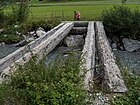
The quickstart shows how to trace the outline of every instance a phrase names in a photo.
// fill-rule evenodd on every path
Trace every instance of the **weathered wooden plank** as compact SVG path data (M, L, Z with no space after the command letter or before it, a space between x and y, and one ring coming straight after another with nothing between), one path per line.
M107 37L106 36L102 22L96 22L96 36L97 44L98 52L100 56L101 64L102 62L102 67L104 71L104 77L102 81L102 85L106 87L106 89L112 92L125 92L127 91L127 87L125 85L118 66L115 61L114 53L113 53L108 41Z
M40 37L34 41L33 41L25 46L22 47L18 49L14 52L10 54L2 59L0 59L0 72L6 68L10 65L15 61L21 57L26 53L31 51L31 49L32 49L38 45L52 35L60 28L66 23L61 23L61 24L57 26L51 30L46 33L47 34Z
M17 51L13 53L9 56L7 56L9 57L4 59L7 61L3 61L3 62L0 66L0 70L4 72L2 73L1 76L2 77L3 74L8 74L10 69L11 69L11 66L15 66L15 63L22 64L23 64L29 61L29 60L33 55L37 55L40 58L47 54L54 49L57 45L70 31L74 25L74 23L67 23L58 30L51 36L32 49L29 49L31 50L25 53L21 56L21 51ZM21 49L17 49L19 50L23 50L24 48L24 47ZM18 57L15 59L16 56L20 56ZM0 79L1 81L2 79L0 77ZM9 66L4 66L7 65ZM5 68L2 68L3 67Z
M90 81L92 80L94 71L95 57L95 33L94 26L94 22L89 22L87 33L86 40L85 38L85 43L82 53L82 57L81 55L82 59L81 72L82 73L80 74L85 76L84 81L84 86L86 90L90 91Z

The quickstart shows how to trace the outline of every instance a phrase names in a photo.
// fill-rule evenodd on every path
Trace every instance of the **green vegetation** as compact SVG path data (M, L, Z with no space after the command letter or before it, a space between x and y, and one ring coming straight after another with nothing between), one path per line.
M19 28L16 28L14 27L15 25L18 26L26 20L29 14L29 11L28 2L25 2L21 1L17 4L13 4L9 5L11 4L8 5L11 6L12 7L10 13L6 14L4 10L2 9L4 8L0 9L0 30L1 28L5 30L4 31L3 33L0 33L0 42L11 43L19 42L22 38L20 37L23 37L18 35L17 36L16 31L17 33ZM6 3L9 3L9 1L6 1ZM2 4L4 2L3 0Z
M61 6L62 5L58 6L60 5L47 6L43 5L45 6L32 6L31 9L31 14L30 18L36 19L34 18L36 17L40 18L44 17L55 16L53 17L57 16L61 16L62 18L62 20L73 20L73 11L77 10L80 11L81 15L81 20L101 20L100 15L101 17L101 14L104 9L108 9L112 7L114 5L112 4L98 4L96 5L85 5L77 6L79 5L73 6L70 5L64 6L65 5ZM140 6L139 4L135 5L137 4L134 5L131 4L127 5L127 6L133 9L136 9L136 6L139 10Z
M29 9L28 2L24 2L21 0L22 1L18 3L20 4L14 5L12 5L12 12L11 17L12 17L11 21L14 22L19 22L20 23L24 21L28 18L29 13ZM14 24L14 23L13 22L13 24Z
M119 37L123 36L124 37L129 37L137 39L140 38L140 11L138 9L132 10L128 7L123 5L121 6L117 5L119 6L114 6L114 7L108 10L104 10L102 14L103 24L104 22L105 29L108 35L114 35Z
M140 76L135 76L131 74L128 73L128 70L124 71L123 70L123 75L126 85L128 88L128 92L126 94L119 96L115 97L117 98L112 99L112 104L115 105L140 105Z
M85 105L86 92L84 91L82 82L83 84L83 79L79 74L80 70L79 68L80 64L80 60L76 59L72 53L66 60L62 59L62 57L60 58L55 59L54 62L49 63L47 67L43 62L38 63L37 65L35 60L32 60L27 64L23 67L19 67L19 68L14 74L10 76L11 81L5 81L4 83L0 84L0 103L1 105L5 105L10 104L15 105Z
M22 38L23 37L13 34L4 34L0 35L0 42L5 42L7 44L15 43L19 42Z

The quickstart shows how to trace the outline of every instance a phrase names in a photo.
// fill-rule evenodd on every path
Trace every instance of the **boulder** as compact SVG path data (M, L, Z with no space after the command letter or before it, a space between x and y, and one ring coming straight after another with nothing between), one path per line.
M140 41L126 38L123 38L122 41L124 45L125 50L130 52L140 49Z
M40 29L39 27L36 31L36 34L38 37L43 36L47 34L45 30L44 29L40 27Z
M83 46L84 44L84 39L82 35L69 35L71 36L67 36L64 40L64 43L69 47L75 47L73 48L77 47L75 48L79 47L78 48Z

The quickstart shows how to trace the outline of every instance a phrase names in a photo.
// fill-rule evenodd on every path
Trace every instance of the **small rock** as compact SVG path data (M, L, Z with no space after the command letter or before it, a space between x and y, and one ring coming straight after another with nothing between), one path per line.
M100 93L96 93L96 96L94 101L93 99L93 104L91 105L110 105L108 102L108 97L107 97L104 95Z
M30 33L29 31L29 35L34 35L35 34L36 36L35 31L31 31Z
M26 35L22 35L22 36L25 40L27 38Z
M125 50L123 46L118 47L120 48L120 50L124 51Z
M72 48L77 47L75 48L79 47L82 47L84 44L84 40L82 35L69 35L71 36L67 36L64 40L64 43L69 47L74 47Z
M123 38L122 41L124 45L125 50L130 52L135 51L139 49L140 49L140 41L126 38Z
M17 31L16 32L17 35L21 35L21 33Z
M15 28L18 28L20 26L18 25L14 25Z
M0 34L4 32L4 29L0 29Z
M112 43L111 46L113 50L117 50L117 44L116 43Z
M122 43L118 42L120 43L117 43L117 45L118 49L124 51L125 50Z
M36 39L34 37L30 37L26 40L29 42L34 41Z
M5 37L7 37L6 33L4 36Z
M40 29L39 27L36 31L36 35L39 37L45 35L46 33L44 29L40 27Z
M5 45L5 42L2 42L1 45Z

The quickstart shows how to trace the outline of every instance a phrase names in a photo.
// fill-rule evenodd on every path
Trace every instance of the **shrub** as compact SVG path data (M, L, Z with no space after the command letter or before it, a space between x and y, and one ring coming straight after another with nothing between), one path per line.
M61 23L61 18L57 17L47 17L47 19L45 18L39 19L41 18L30 20L30 19L27 21L21 24L21 28L20 28L22 33L25 33L30 31L34 31L40 27L41 27L46 31L48 31L56 26Z
M25 33L30 31L34 31L38 29L40 27L41 27L46 31L50 30L51 28L49 24L47 23L46 19L40 19L36 20L29 20L21 24L21 28L20 29L22 33Z
M112 99L112 104L115 105L140 105L140 76L137 76L128 74L128 72L127 71L123 71L123 74L122 72L125 82L126 86L128 87L128 92L125 94L121 96L115 97L117 98Z
M3 31L0 35L0 42L4 42L8 44L15 43L16 43L22 40L23 39L22 35L17 35L16 33L19 29L19 27L15 27L16 25L8 25L7 27L3 27L5 28L4 33ZM19 25L17 25L17 26L18 26Z
M61 23L62 19L62 17L60 16L56 16L52 17L48 17L47 20L48 25L52 28L56 26Z
M5 42L7 44L16 43L22 40L22 37L18 35L12 34L1 34L0 37L0 43L3 42Z
M7 83L4 83L0 85L0 104L3 105L8 103L19 105L84 105L86 94L85 96L85 91L83 91L82 79L79 75L79 60L78 60L72 56L70 56L65 60L59 59L55 59L55 61L51 63L47 66L43 63L41 62L37 64L32 60L24 67L20 67L11 77L11 81Z
M27 0L25 3L23 0L22 0L16 4L12 5L12 11L10 23L12 24L16 24L14 23L17 22L21 23L25 21L29 15L29 8Z
M4 28L3 27L6 23L7 17L4 13L3 10L0 10L0 28Z
M108 10L103 10L102 15L103 23L106 31L108 35L115 35L119 37L121 36L126 37L136 38L140 38L140 11L136 9L137 10L132 11L131 9L126 6L122 5L118 5L116 6L112 6L114 7Z

